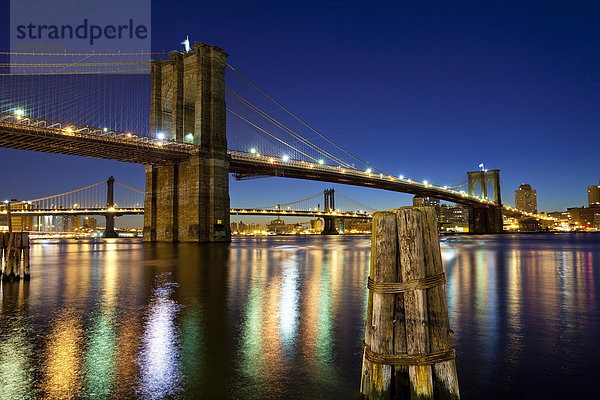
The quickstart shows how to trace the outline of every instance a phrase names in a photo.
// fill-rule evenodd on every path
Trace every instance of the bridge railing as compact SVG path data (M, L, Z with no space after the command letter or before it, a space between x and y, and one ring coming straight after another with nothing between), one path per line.
M85 126L45 120L39 119L8 113L0 113L0 124L13 125L18 125L23 128L33 130L41 128L52 131L53 133L60 134L67 136L75 136L94 135L108 140L137 142L161 148L173 148L190 151L194 149L193 145L173 141L165 139L152 138L138 135L128 132L122 132Z
M295 216L293 215L304 216L310 215L319 216L353 217L360 218L372 218L372 214L349 211L350 212L338 211L313 211L307 210L303 211L297 210L283 210L261 209L242 209L232 208L229 212L233 214L246 215L284 215Z

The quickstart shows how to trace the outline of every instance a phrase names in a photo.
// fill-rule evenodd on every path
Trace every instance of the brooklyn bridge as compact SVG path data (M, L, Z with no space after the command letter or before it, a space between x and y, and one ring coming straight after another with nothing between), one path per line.
M325 196L322 209L292 210L273 208L231 210L229 194L229 174L239 180L254 179L273 176L367 187L434 198L468 206L470 231L477 233L496 233L503 230L502 212L537 218L542 216L524 213L502 204L500 170L471 171L456 181L444 186L388 174L353 154L315 129L268 94L227 62L228 54L220 48L198 43L190 51L152 54L19 54L3 53L22 61L3 64L0 124L0 147L115 160L144 165L146 177L144 191L116 182L138 198L135 202L114 202L113 195L114 179L109 177L105 203L96 199L85 205L77 196L105 181L64 194L30 200L35 205L15 212L25 214L102 214L107 216L107 233L114 229L114 216L128 214L144 214L144 241L226 242L231 240L230 214L282 215L291 211L303 216L321 214L330 222L336 213L346 213L345 217L371 217L356 209L340 211ZM284 114L296 124L283 123L278 114ZM263 99L269 106L257 106L257 98ZM73 62L54 62L62 56ZM298 126L311 135L300 134Z

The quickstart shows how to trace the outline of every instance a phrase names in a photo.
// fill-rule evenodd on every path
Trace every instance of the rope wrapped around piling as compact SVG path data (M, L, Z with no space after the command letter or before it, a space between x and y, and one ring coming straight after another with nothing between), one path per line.
M435 287L444 285L446 282L445 273L439 274L419 279L415 279L404 282L377 282L372 280L370 276L368 279L368 289L381 294L397 294L410 291L430 289Z
M426 354L385 354L372 351L363 341L363 346L365 357L366 359L375 364L398 366L413 366L434 365L434 364L455 359L455 349L451 348L447 350L439 351Z

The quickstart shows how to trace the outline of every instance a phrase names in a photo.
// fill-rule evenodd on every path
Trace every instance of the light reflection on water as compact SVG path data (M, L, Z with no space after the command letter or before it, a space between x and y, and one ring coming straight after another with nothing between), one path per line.
M368 237L278 237L235 239L230 246L143 244L137 241L59 242L35 243L32 249L32 281L1 284L0 292L0 399L61 398L358 398L370 241ZM595 389L594 381L600 371L599 277L600 273L600 235L505 235L501 236L454 236L442 238L443 257L447 276L447 294L463 398L541 398L568 397Z
M179 308L178 304L171 298L176 284L170 281L168 273L162 273L156 276L156 282L150 298L150 303L148 308L144 331L141 338L141 348L138 358L140 373L139 391L143 398L154 399L160 399L177 394L181 390L180 383L182 374L179 361L179 332L174 320Z

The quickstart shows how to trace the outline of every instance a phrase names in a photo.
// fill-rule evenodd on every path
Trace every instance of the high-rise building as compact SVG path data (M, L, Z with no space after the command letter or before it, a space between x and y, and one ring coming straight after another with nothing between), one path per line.
M78 231L81 227L81 217L79 216L71 216L70 219L70 231L75 232L73 231Z
M93 230L96 229L97 225L97 221L95 218L89 217L84 217L83 222L83 227L89 229Z
M588 186L588 207L600 207L600 183L599 181L599 185L596 185Z
M466 206L458 205L450 206L445 204L440 207L439 212L438 219L440 224L457 224L464 223L468 222L468 209Z
M52 219L54 219L54 231L57 232L69 232L69 223L70 217L68 216L56 216Z
M537 213L537 197L536 190L532 189L531 185L525 183L520 185L519 189L515 190L515 198L516 208L523 211L533 213Z

